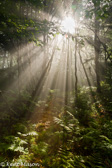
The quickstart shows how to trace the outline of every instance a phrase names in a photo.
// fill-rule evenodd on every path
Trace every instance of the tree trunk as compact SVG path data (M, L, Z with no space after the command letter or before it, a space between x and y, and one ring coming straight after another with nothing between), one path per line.
M77 70L77 36L75 39L75 56L74 54L75 58L75 104L77 101L77 96L78 88L77 87L78 83Z
M96 19L96 13L95 16L95 31L94 42L95 56L95 69L96 75L97 89L98 92L101 92L100 81L100 68L99 59L100 47L100 43L98 39L99 33L99 23Z
M67 55L67 57L66 62L67 60L66 67L66 80L65 93L65 105L69 104L68 103L68 97L69 85L68 87L69 83L68 79L69 75L69 38L68 36L67 43L68 41L67 48L67 52L68 50Z
M6 51L4 49L4 53L3 60L2 69L6 68L5 67L6 55Z

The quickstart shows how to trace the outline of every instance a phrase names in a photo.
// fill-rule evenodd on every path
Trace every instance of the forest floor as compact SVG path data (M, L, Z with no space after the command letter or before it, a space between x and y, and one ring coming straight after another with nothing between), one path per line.
M36 168L75 168L91 168L97 167L104 168L111 168L112 166L111 159L112 161L112 133L111 102L111 98L110 90L102 88L106 91L100 95L98 95L95 90L92 95L94 96L94 101L91 102L91 95L88 89L82 88L78 94L77 101L77 106L71 101L68 106L64 106L64 101L61 96L56 98L52 93L47 101L32 101L31 111L30 115L26 115L22 118L18 115L18 122L16 118L17 114L13 114L11 119L9 115L4 115L5 121L2 126L1 136L0 143L0 162L8 163L17 163L24 168L24 165L20 165L23 163L34 163L39 165L33 167ZM25 104L25 100L29 98L29 95L25 92L22 97L21 102L16 101L16 110L20 112L24 111L25 109L28 110ZM12 93L12 98L8 99L10 104L15 99L13 91L9 93L10 97ZM10 112L14 112L14 108L11 104L8 108ZM7 105L6 104L2 104L2 108ZM14 122L9 121L13 118ZM14 168L17 166L11 166Z

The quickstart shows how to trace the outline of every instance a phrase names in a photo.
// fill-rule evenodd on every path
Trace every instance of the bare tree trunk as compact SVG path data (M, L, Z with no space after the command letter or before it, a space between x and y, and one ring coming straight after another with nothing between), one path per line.
M2 69L6 68L5 67L6 55L6 51L4 49L4 53L3 60Z
M31 11L31 19L33 19L33 10L32 6L30 7Z
M68 42L67 46L68 44L67 48L68 46L67 52L68 50L67 55L67 57L66 62L67 60L66 67L66 80L65 93L65 105L69 104L68 103L68 86L69 88L68 84L69 86L68 82L69 70L69 36L67 42Z
M98 39L99 31L99 23L96 19L96 13L95 15L95 33L94 40L94 44L95 48L94 46L95 52L95 69L96 75L97 89L98 92L101 92L100 81L100 68L99 59L100 47L100 43Z
M79 55L80 61L82 65L83 69L87 79L87 81L91 91L92 91L91 87L91 83L88 76L86 69L82 60L82 57L79 50Z
M20 44L18 42L18 46L17 57L18 71L18 91L20 94L20 82L21 68L21 61L20 48Z
M44 31L43 38L43 45L44 43L43 48L44 52L43 57L44 58L43 61L42 70L46 65L47 60L46 57L46 44L47 46L46 42L47 44L46 39L47 37L45 32Z
M12 68L13 64L13 52L10 52L10 68Z
M75 102L77 102L77 98L78 86L77 87L78 83L77 70L77 36L75 39L75 56L74 54L75 58Z

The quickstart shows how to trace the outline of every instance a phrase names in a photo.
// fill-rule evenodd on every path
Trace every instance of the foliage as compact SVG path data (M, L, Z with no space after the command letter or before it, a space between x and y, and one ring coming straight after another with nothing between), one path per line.
M101 47L100 56L100 62L99 66L105 65L105 74L102 75L102 79L100 82L102 93L96 93L96 87L81 87L77 92L76 102L74 104L74 94L65 93L69 98L68 104L64 107L60 108L60 106L54 107L56 103L56 99L52 99L54 98L55 91L51 88L47 102L43 101L35 101L38 97L34 100L33 93L37 91L32 85L32 90L28 87L22 86L23 89L13 91L8 89L8 90L0 91L0 125L2 129L0 131L1 135L0 142L0 162L22 163L20 162L29 163L38 163L40 168L100 168L112 167L112 95L111 97L112 89L112 65L111 36L111 27L110 23L111 18L110 13L112 12L110 0L88 0L86 6L82 5L79 5L81 1L76 1L71 1L74 12L79 9L80 16L83 11L82 7L86 7L85 11L86 19L88 19L93 32L96 25L93 24L95 18L99 23L100 35L96 34ZM17 2L5 0L0 3L0 46L4 51L8 51L12 57L11 51L15 48L18 48L22 45L27 44L32 41L45 52L48 48L44 49L42 48L47 42L48 38L55 37L58 33L58 28L57 24L44 18L46 13L50 15L60 17L60 12L55 13L55 4L59 2L50 0L41 0L37 1L33 0L18 1ZM5 70L0 70L1 76L0 83L2 85L12 78L19 79L21 76L20 70L25 66L30 66L31 60L26 61L20 65L19 59L15 58L16 62L14 67L11 66ZM27 118L31 117L32 109L36 106L37 111L41 114L41 110L45 109L45 115L42 120L37 120L35 124L30 121L27 121ZM78 38L78 47L84 48L86 40L82 37ZM43 75L39 72L41 81L39 81L37 87L40 93L41 88L45 89L42 81ZM61 93L56 94L59 103L64 105ZM60 9L62 4L66 9L67 4L66 0L62 1L59 1ZM48 68L46 69L45 78L47 78L47 74L50 68L49 63L48 62ZM42 35L45 39L43 40L38 39ZM49 5L54 11L50 11ZM76 37L72 37L74 43ZM85 63L81 62L84 64L92 59L88 59ZM20 54L18 49L17 55ZM25 50L21 47L21 51ZM12 62L8 58L7 61ZM29 56L29 53L24 55ZM38 75L35 80L35 82L38 78ZM104 27L106 23L107 28ZM69 71L67 68L67 75ZM44 15L43 19L40 18ZM35 52L35 47L33 49ZM36 55L41 55L40 53Z
M91 19L94 14L95 12L97 16L97 20L98 19L106 20L109 16L110 14L109 13L110 9L109 11L111 4L109 0L96 0L98 1L94 0L88 0L88 4L87 4L89 8L86 10L86 17L90 18L88 17L90 17Z
M71 107L68 108L70 111L61 112L61 115L54 117L54 122L46 127L47 121L44 123L40 123L42 122L36 124L26 123L27 124L19 123L13 126L13 131L18 133L15 135L9 135L2 137L1 141L0 146L1 161L9 161L15 163L15 162L22 163L20 162L34 163L38 163L42 167L56 168L57 167L62 168L66 167L67 168L77 167L86 168L93 167L91 168L98 167L106 168L112 166L111 162L112 150L112 121L107 114L104 113L105 117L102 116L100 112L100 105L101 101L98 102L98 96L96 99L96 104L93 109L93 104L88 103L88 98L90 101L90 97L88 89L83 89L79 91L78 98L78 103L82 103L82 106L77 105L75 109ZM88 117L83 115L82 111L86 112L87 109L90 113L87 113L89 120L87 120ZM96 96L96 91L94 91L94 96ZM85 124L86 120L88 124Z
M57 29L53 22L52 21L50 22L45 19L42 21L40 21L38 14L34 19L33 13L29 12L30 17L27 16L29 11L30 5L32 9L32 11L34 10L36 14L36 9L39 13L40 10L40 12L39 16L41 14L41 10L43 10L45 6L44 5L44 1L32 1L28 0L23 2L19 0L18 2L10 1L6 1L0 2L0 19L1 17L0 26L0 47L1 47L10 52L11 49L16 47L21 44L25 42L24 41L31 41L35 42L38 46L43 46L43 44L42 40L39 40L38 36L40 36L40 34L46 33L54 34L53 32ZM13 9L13 10L10 9L14 8ZM49 3L50 5L50 0ZM36 8L33 7L35 6Z

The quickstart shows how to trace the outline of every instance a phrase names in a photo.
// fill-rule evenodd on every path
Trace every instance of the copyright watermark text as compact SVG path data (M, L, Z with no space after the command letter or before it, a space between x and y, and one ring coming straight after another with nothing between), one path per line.
M32 167L36 166L39 167L41 165L38 163L30 163L24 162L16 163L18 162L13 163L7 162L2 162L1 161L0 166L4 167L7 166L13 167L13 166L17 167L21 166L28 167Z

